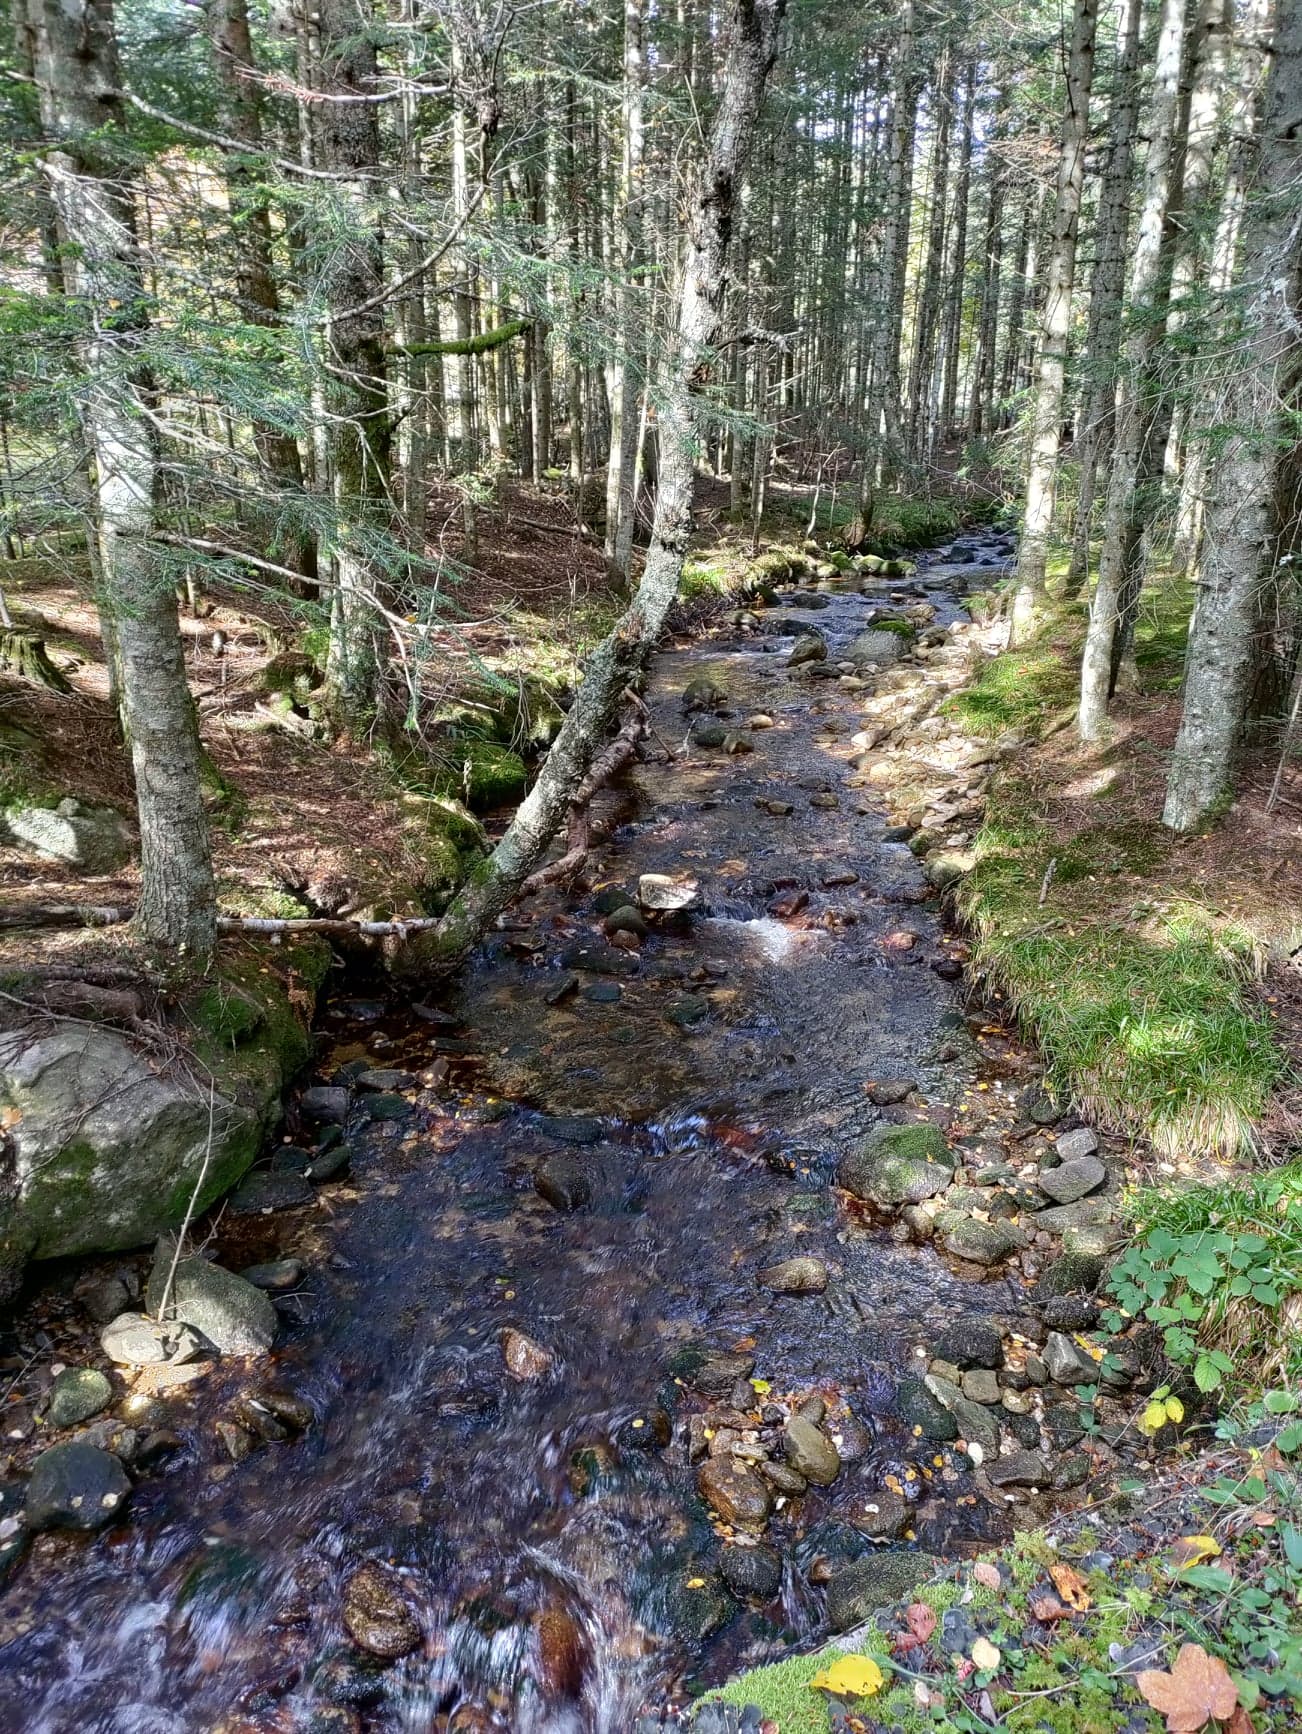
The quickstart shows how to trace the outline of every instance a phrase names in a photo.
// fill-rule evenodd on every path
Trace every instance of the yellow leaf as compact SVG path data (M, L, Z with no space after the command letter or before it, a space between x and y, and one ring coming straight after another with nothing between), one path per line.
M1219 1556L1222 1551L1221 1545L1210 1535L1199 1534L1180 1537L1173 1543L1168 1557L1173 1569L1180 1570L1188 1568Z
M882 1687L884 1679L881 1669L871 1658L859 1655L849 1655L842 1658L813 1677L810 1682L811 1689L823 1690L835 1695L865 1697L875 1695Z
M977 1669L983 1672L988 1672L997 1669L1001 1661L1001 1650L985 1637L980 1635L974 1643L971 1652L971 1658Z
M685 1587L689 1589L698 1589L705 1586L706 1580L700 1576L687 1579Z
M1141 1430L1149 1434L1154 1434L1165 1424L1168 1418L1165 1403L1157 1399L1148 1403L1144 1410L1139 1422Z
M771 1382L763 1379L758 1379L752 1378L749 1382L756 1394L762 1396L768 1394L771 1390Z
M1167 1417L1173 1422L1178 1423L1183 1420L1185 1411L1181 1400L1174 1396L1168 1396L1165 1400L1163 1406Z

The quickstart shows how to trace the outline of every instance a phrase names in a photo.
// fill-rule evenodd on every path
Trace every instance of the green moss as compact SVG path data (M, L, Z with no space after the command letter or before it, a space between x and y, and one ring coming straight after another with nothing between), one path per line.
M496 740L478 740L468 738L450 743L446 769L435 785L446 794L458 795L474 813L486 813L511 801L518 801L529 784L529 773L522 758Z
M1042 638L1027 646L1005 652L985 664L972 685L948 699L941 710L969 732L979 736L996 737L1006 734L1037 734L1046 721L1076 702L1077 676L1073 662L1051 638Z
M825 1695L810 1689L809 1682L817 1672L838 1660L848 1652L833 1647L810 1655L796 1656L775 1664L758 1668L740 1676L720 1689L706 1694L704 1702L715 1701L740 1707L755 1705L776 1722L784 1734L828 1734L830 1722Z
M863 1147L866 1153L887 1155L908 1160L952 1163L952 1158L944 1137L939 1128L929 1122L911 1124L881 1124L868 1134Z
M1121 874L1148 876L1162 869L1170 844L1157 827L1146 824L1095 827L1064 842L1053 826L1033 819L1017 785L1006 780L991 786L985 823L976 838L977 864L959 890L959 910L978 935L976 965L1004 994L1049 1058L1054 1085L1108 1125L1147 1136L1165 1153L1230 1154L1255 1147L1258 1121L1286 1070L1265 1010L1247 988L1258 959L1250 937L1187 900L1156 899L1151 907L1118 921L1112 879ZM1050 862L1056 862L1046 903L1039 901Z
M906 641L912 641L916 634L914 626L909 621L892 619L874 620L871 630L875 632L885 632L892 633Z

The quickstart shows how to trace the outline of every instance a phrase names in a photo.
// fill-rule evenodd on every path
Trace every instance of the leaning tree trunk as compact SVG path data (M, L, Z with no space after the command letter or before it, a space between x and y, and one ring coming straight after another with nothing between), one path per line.
M1109 119L1109 151L1100 195L1085 347L1087 376L1078 423L1078 491L1073 546L1064 592L1066 599L1079 595L1088 574L1096 482L1100 463L1110 448L1114 423L1115 374L1120 335L1128 235L1133 141L1139 101L1138 72L1142 0L1125 0Z
M334 515L330 540L330 630L326 686L332 711L351 730L370 724L380 699L375 543L388 527L391 432L385 365L383 255L373 207L378 196L379 132L375 102L376 49L365 33L357 0L319 0L321 93L314 107L316 161L336 176L335 192L348 216L347 234L333 241L334 254L328 280L327 387L329 461Z
M1117 422L1099 575L1092 603L1082 663L1078 727L1084 741L1098 740L1104 730L1114 677L1114 648L1124 603L1139 559L1144 503L1136 497L1152 434L1153 366L1164 312L1163 267L1169 208L1176 176L1186 0L1163 0L1158 43L1143 204L1132 262L1129 299L1133 318L1118 395Z
M1022 643L1035 629L1044 592L1049 535L1052 523L1075 271L1075 262L1085 158L1089 140L1088 119L1097 19L1096 0L1076 0L1072 39L1067 62L1066 105L1060 146L1052 247L1049 259L1036 382L1031 413L1031 434L1023 524L1009 642Z
M1302 356L1302 221L1296 202L1297 140L1302 127L1302 8L1281 6L1263 128L1260 172L1245 224L1243 284L1247 297L1237 342L1226 346L1235 359L1217 421L1232 431L1213 464L1200 590L1188 644L1182 720L1172 759L1163 819L1174 831L1189 831L1208 819L1231 790L1233 754L1246 713L1263 590L1271 583L1272 504L1277 476L1292 443Z
M696 452L707 416L712 351L720 335L728 277L728 246L742 172L751 146L786 0L734 0L722 91L687 216L687 232L675 334L659 403L659 474L651 541L639 586L619 621L591 656L573 705L540 773L491 858L452 903L431 942L417 948L420 961L432 967L451 967L470 950L538 866L617 717L623 694L656 642L677 592L691 528Z
M108 638L117 640L122 717L131 752L141 837L141 891L136 914L142 936L202 961L215 942L215 897L194 705L187 685L173 586L153 549L160 462L153 413L156 390L143 355L148 343L148 300L135 222L135 185L118 131L120 81L112 0L29 0L43 126L54 144L44 162L60 222L66 289L80 321L81 413L95 468L95 515Z

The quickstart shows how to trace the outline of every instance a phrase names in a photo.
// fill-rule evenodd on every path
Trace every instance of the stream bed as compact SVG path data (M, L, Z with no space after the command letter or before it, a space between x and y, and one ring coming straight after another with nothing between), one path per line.
M584 893L534 899L436 1005L388 987L326 1003L313 1086L346 1087L348 1166L298 1207L217 1215L210 1244L229 1269L294 1258L303 1272L277 1300L281 1337L264 1363L217 1362L203 1380L156 1394L177 1446L136 1485L122 1520L93 1538L39 1536L0 1607L0 1726L43 1734L347 1734L347 1730L629 1734L733 1671L828 1631L827 1583L843 1563L882 1552L964 1553L1006 1535L1017 1494L977 1484L975 1458L922 1432L901 1399L948 1326L1023 1313L1019 1276L957 1263L833 1187L838 1160L880 1121L932 1121L981 1162L1000 1157L1035 1061L1005 1033L966 1016L962 944L856 765L872 671L839 679L831 670L877 607L932 609L938 646L975 573L963 564L924 559L915 577L827 583L657 657L651 676L652 756L597 802L602 829ZM793 1494L766 1482L767 1510L725 1514L701 1498L702 1469L721 1430L762 1458L800 1410L836 1444L837 1471ZM605 933L603 913L648 872L697 881L690 909L649 919L636 950ZM247 1393L259 1384L293 1394L300 1420L248 1433ZM330 1102L311 1095L289 1111L290 1152L321 1142ZM827 673L788 665L794 641L812 626L828 645ZM291 1175L295 1156L274 1151L256 1178ZM795 1258L804 1274L790 1293L770 1273Z

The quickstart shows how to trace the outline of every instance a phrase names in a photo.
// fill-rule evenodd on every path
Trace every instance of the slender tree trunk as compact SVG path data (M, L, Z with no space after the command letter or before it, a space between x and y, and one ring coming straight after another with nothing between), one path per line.
M1232 431L1213 464L1202 580L1188 644L1183 715L1171 765L1163 821L1175 831L1190 831L1207 820L1231 791L1234 752L1246 713L1262 599L1271 582L1272 508L1277 476L1294 437L1288 424L1296 413L1302 356L1302 218L1296 202L1297 142L1302 129L1302 9L1282 4L1267 94L1259 178L1245 223L1243 284L1246 296L1222 418Z
M1085 158L1089 135L1088 119L1097 21L1096 0L1076 0L1072 37L1066 68L1066 103L1060 147L1052 246L1049 258L1036 383L1030 415L1030 439L1023 525L1009 642L1023 643L1035 630L1044 595L1049 535L1052 527L1075 272L1075 262Z
M949 55L943 54L934 83L936 108L935 131L932 154L928 237L914 327L914 342L909 385L909 453L915 465L923 461L928 441L928 424L941 298L948 191L948 168L950 128L954 104Z
M155 387L142 353L148 347L149 306L135 224L136 186L127 167L132 154L116 140L121 85L111 0L28 0L43 125L53 144L45 163L62 233L65 284L82 321L83 417L95 464L97 536L103 595L120 671L123 721L131 753L141 838L141 892L135 919L143 936L202 963L215 943L215 900L195 710L186 680L174 590L153 549L160 459L154 420Z
M641 257L644 134L643 99L645 81L644 0L624 0L623 93L624 118L618 203L616 218L619 281L616 298L616 352L607 374L611 411L611 435L608 465L605 550L609 573L621 585L627 585L635 524L638 429L638 364L646 346L641 317L642 295L634 277Z
M1115 676L1114 653L1121 616L1138 571L1145 502L1137 496L1153 427L1151 370L1164 312L1164 255L1170 209L1177 176L1185 0L1162 0L1142 211L1132 261L1129 297L1133 318L1118 395L1117 428L1109 486L1104 541L1083 656L1078 724L1082 738L1091 742L1102 735Z
M1238 64L1223 179L1206 287L1214 303L1230 287L1237 258L1240 228L1249 179L1255 165L1261 88L1274 0L1250 0L1236 32L1232 29ZM1188 440L1181 477L1172 570L1185 575L1197 569L1203 530L1203 506L1207 480L1208 446L1196 429Z
M623 693L656 642L677 592L691 527L697 444L703 424L712 354L720 334L727 287L729 241L744 165L751 147L767 77L774 60L785 0L732 0L728 52L719 101L687 214L687 244L679 291L678 315L660 403L658 484L651 541L639 587L615 628L592 654L574 703L539 775L489 862L451 904L426 959L447 966L465 955L538 865L617 716Z
M237 289L242 314L256 325L279 331L282 321L266 186L248 162L228 152L225 171L231 208L241 221L236 261ZM222 106L222 129L255 156L264 150L260 87L254 62L246 0L209 0L208 24ZM272 480L292 504L303 497L303 473L296 437L266 420L254 420L254 438ZM310 529L304 524L285 563L297 566L308 580L316 579L316 545Z
M899 27L895 85L889 129L889 157L885 177L881 232L873 302L869 381L863 428L863 455L859 477L857 516L847 539L853 546L862 541L871 527L874 494L887 464L886 452L893 440L899 450L899 344L903 317L904 263L907 258L913 149L918 91L913 59L913 0L904 0Z
M1133 139L1139 103L1139 50L1143 0L1125 0L1109 123L1110 146L1100 197L1086 339L1087 377L1078 424L1079 481L1073 547L1064 594L1068 599L1079 595L1088 572L1096 482L1099 466L1110 450L1114 423L1115 383L1126 266Z
M987 158L987 195L976 350L972 365L968 417L969 430L973 439L980 439L993 422L999 309L1002 274L1003 224L1007 170L1001 148L1010 98L1007 90L1001 89L997 98L995 127Z
M955 221L953 245L949 267L944 328L942 341L943 369L937 427L939 437L944 441L952 435L956 422L959 373L961 358L967 255L968 206L970 194L974 112L977 68L974 57L968 63L965 77L959 166L956 178L954 203Z
M384 292L383 255L374 206L378 196L379 134L376 105L364 99L374 92L377 71L376 52L365 31L358 0L318 0L322 96L314 105L317 163L337 175L336 192L349 213L351 233L336 246L328 287L329 319L327 342L330 471L334 511L330 550L331 618L327 671L330 705L350 729L368 725L380 701L379 626L375 600L381 581L369 537L388 528L391 438L384 344Z

